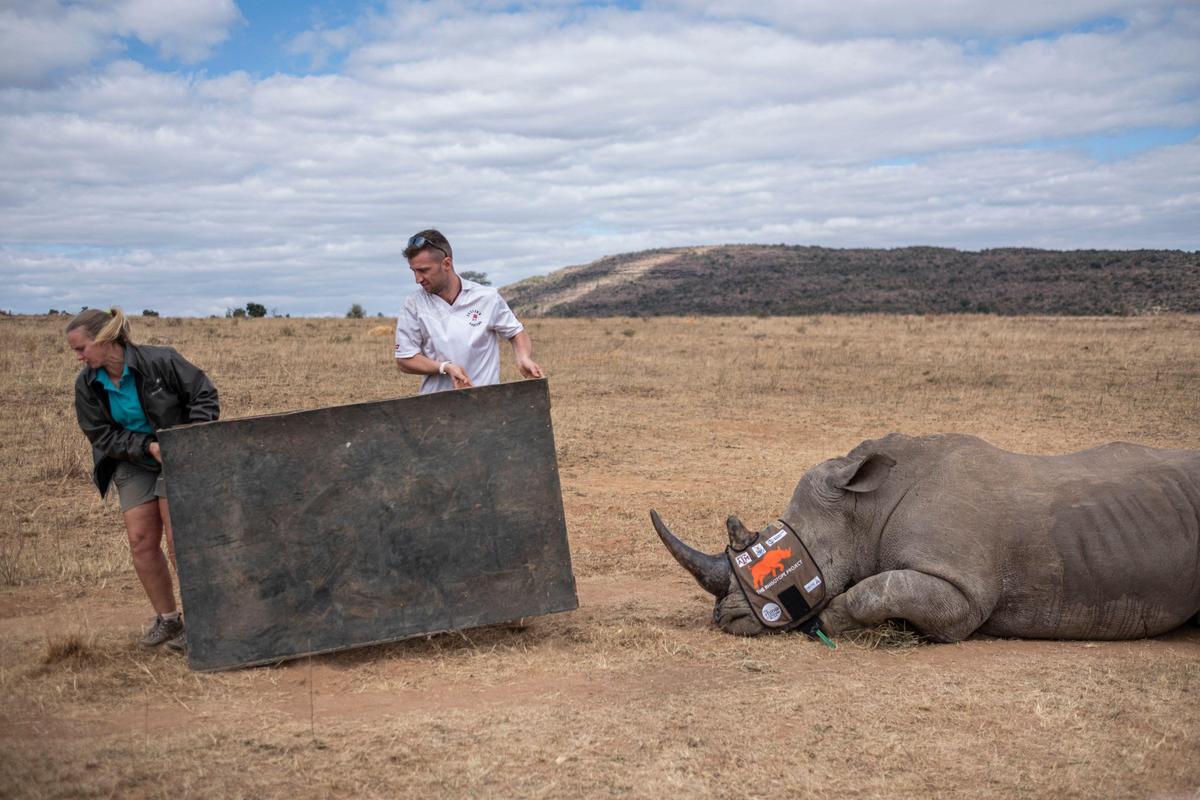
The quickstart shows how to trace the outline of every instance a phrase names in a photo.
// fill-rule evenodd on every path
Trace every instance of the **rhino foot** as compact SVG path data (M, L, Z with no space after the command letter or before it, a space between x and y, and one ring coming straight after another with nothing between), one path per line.
M833 598L821 616L822 626L830 635L872 627L891 619L905 620L923 634L937 641L952 642L967 638L984 620L957 587L941 578L913 570L893 570L874 575L856 584L845 592Z

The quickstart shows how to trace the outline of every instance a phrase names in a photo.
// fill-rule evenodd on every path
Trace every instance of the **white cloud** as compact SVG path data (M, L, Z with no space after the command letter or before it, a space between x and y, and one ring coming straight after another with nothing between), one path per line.
M206 57L212 49L227 39L229 28L242 18L233 0L121 0L113 4L113 15L117 23L116 31L123 34L127 31L144 42L157 48L162 57L179 59L185 63L194 63Z
M0 8L0 85L36 85L57 70L72 70L85 66L111 46L111 42L97 30L100 26L96 14L85 8L61 6L57 1L34 0L24 6L10 4Z
M323 28L306 31L294 37L288 45L287 49L290 54L308 56L310 70L317 71L324 69L334 56L348 49L358 41L353 27L347 27L328 29Z
M208 56L214 48L227 38L229 29L242 18L233 0L85 0L79 3L60 0L27 0L0 8L0 86L41 86L62 74L69 74L86 67L96 59L115 54L124 49L121 37L135 37L155 49L162 57L194 63Z
M1 306L39 310L45 298L18 287L54 286L67 306L115 302L169 312L216 313L234 296L297 313L364 302L370 312L393 310L412 285L397 256L408 233L435 224L452 237L460 267L487 270L498 284L604 255L657 246L752 241L854 246L1200 247L1200 139L1103 164L1069 147L1028 146L1200 124L1199 14L1188 7L1075 1L1059 5L1019 4L1002 24L961 12L962 3L917 3L900 14L839 16L823 3L802 5L819 37L786 24L787 6L759 5L753 22L680 3L659 3L644 11L582 10L564 2L493 13L486 4L397 4L393 11L291 43L312 56L349 49L341 73L315 76L161 73L121 60L40 88L0 89L0 227L6 247L0 254ZM167 25L142 22L150 5L123 3L115 30L122 26L185 55ZM1106 15L1122 15L1127 24L1028 39L1048 25L1068 29ZM191 25L210 33L230 24L218 6L182 5L197 11ZM964 35L1013 37L983 49ZM42 5L42 17L67 11L53 3Z
M1061 0L1051 3L1040 0L1009 0L1001 11L989 4L964 0L911 0L900 7L890 0L856 0L852 3L830 3L823 0L757 0L753 4L737 0L656 0L651 7L683 10L715 19L750 20L815 38L865 37L870 36L920 38L937 36L964 37L1022 37L1072 29L1077 26L1109 20L1139 20L1148 15L1156 17L1182 5L1171 0Z

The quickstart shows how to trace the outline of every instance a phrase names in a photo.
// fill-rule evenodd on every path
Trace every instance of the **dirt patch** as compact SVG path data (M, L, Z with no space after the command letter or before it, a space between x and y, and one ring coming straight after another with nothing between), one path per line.
M9 778L47 763L37 752L47 742L69 757L53 772L65 787L105 793L135 785L154 793L166 787L273 794L283 755L302 760L314 794L338 791L350 759L382 770L366 784L374 792L399 791L415 782L432 792L475 796L631 795L680 790L690 795L722 795L746 771L746 750L767 752L752 797L772 797L790 785L807 785L810 794L1013 796L1053 778L1057 788L1107 786L1106 796L1142 796L1147 789L1174 790L1197 780L1190 761L1200 743L1200 713L1189 698L1200 689L1200 631L1188 628L1154 640L1126 642L1045 642L975 638L956 645L925 645L901 651L863 648L843 641L835 651L792 634L744 640L718 633L707 622L710 601L688 579L665 574L658 582L611 574L580 579L581 609L517 626L494 626L218 675L192 675L177 658L132 647L129 625L93 628L99 653L82 668L40 666L30 650L8 672L7 688L42 703L15 702L0 719L0 736ZM445 788L445 766L415 768L416 759L457 759L459 751L472 753L479 770L453 792ZM143 772L112 767L146 755L186 759L183 773L151 781ZM268 755L268 771L213 778L222 764L254 764ZM527 767L522 777L506 766L513 758ZM869 758L884 774L862 769Z
M587 294L605 289L617 284L634 283L653 268L677 259L681 252L688 252L700 256L710 248L693 248L685 251L674 251L667 253L649 255L618 264L607 273L595 279L579 282L569 286L549 292L540 298L538 302L540 313L545 314L551 313L555 308L570 304Z
M278 666L215 674L192 674L181 658L134 644L150 612L131 571L118 512L98 500L80 469L88 454L69 411L73 370L57 321L0 319L5 396L13 412L0 417L0 461L6 474L44 477L10 483L0 508L0 795L16 797L200 796L673 797L1194 797L1200 787L1200 628L1133 642L1043 642L974 638L956 645L874 648L842 640L835 651L792 634L740 640L712 628L712 600L661 551L646 514L654 506L681 536L712 552L722 547L724 516L737 512L752 528L779 515L804 469L885 432L967 431L1024 452L1064 452L1119 438L1172 447L1200 448L1200 318L1002 319L983 317L811 317L798 319L526 320L551 386L556 444L580 608L570 613L302 659ZM228 417L390 397L415 391L416 379L397 375L385 337L369 337L371 320L141 321L135 334L168 339L214 376Z

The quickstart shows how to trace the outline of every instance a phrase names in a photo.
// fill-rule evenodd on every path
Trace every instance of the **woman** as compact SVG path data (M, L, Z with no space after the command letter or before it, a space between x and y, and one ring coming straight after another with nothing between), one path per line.
M182 618L176 606L171 575L161 547L164 532L172 564L174 560L172 533L161 467L162 459L155 431L181 424L214 420L219 416L218 392L205 374L170 347L138 346L131 341L129 324L119 307L107 312L92 308L75 316L66 327L67 342L84 366L75 382L75 406L80 427L92 444L94 467L93 478L103 498L111 481L117 488L135 571L157 615L139 643L149 648L164 644L180 653L187 647Z

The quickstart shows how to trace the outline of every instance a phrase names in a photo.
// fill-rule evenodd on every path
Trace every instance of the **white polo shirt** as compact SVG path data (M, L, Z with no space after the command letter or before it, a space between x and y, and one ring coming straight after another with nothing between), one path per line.
M420 353L437 362L451 361L462 366L475 386L498 384L500 372L499 346L496 333L508 340L524 329L497 290L462 278L462 289L452 305L440 297L419 289L407 298L399 314L396 329L395 358L407 358ZM453 379L448 375L424 375L419 390L422 394L453 389Z

